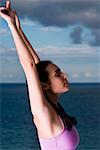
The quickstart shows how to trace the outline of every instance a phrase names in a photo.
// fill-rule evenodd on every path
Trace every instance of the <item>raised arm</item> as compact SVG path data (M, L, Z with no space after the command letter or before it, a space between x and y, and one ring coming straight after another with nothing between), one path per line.
M15 43L16 48L19 58L20 62L25 73L28 85L29 93L29 97L31 106L31 110L33 115L43 114L47 108L47 105L45 97L43 93L42 87L39 80L38 74L36 69L35 62L32 56L29 51L28 47L27 46L20 35L18 31L14 22L14 20L12 16L13 16L13 14L11 15L12 12L8 12L8 11L5 7L1 7L0 10L0 14L2 18L6 20L11 31L13 39Z
M25 35L21 27L20 27L18 31L19 31L20 35L24 41L28 48L31 54L34 59L36 65L40 60L40 59L36 52L33 48L29 41Z
M36 65L40 60L40 59L36 52L27 38L23 31L21 27L20 21L17 15L16 16L16 11L13 11L13 12L15 15L15 23L18 31L21 37L27 46L29 51L30 51L31 54L35 62ZM11 2L8 0L6 2L6 8L10 10L11 10Z

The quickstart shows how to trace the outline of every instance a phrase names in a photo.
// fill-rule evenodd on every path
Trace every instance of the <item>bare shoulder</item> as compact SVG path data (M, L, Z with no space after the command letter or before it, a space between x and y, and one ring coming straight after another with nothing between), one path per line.
M42 137L46 138L50 138L54 135L57 135L62 130L62 126L60 121L59 120L58 116L54 109L52 109L52 108L49 104L48 106L44 113L37 116L34 116L34 117L33 121L37 129L38 133L39 136Z

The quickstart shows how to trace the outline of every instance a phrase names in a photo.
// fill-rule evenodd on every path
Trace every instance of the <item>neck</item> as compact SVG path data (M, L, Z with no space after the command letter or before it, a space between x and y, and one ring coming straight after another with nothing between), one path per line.
M49 91L47 92L46 93L46 94L50 101L52 101L57 107L57 104L59 96L58 94L55 94L50 91Z

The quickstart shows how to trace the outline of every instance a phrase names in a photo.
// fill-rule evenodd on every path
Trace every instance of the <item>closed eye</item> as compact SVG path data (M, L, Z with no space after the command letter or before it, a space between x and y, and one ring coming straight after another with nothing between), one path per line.
M61 70L59 69L60 68L56 69L55 73L56 71L55 76L58 77L61 75Z
M60 76L60 73L56 73L55 76L58 77Z

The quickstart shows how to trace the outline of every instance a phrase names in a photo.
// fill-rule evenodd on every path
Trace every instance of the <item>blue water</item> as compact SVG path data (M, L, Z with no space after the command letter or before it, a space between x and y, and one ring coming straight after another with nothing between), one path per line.
M32 122L32 116L30 110L30 106L28 100L25 84L0 84L0 150L39 150L39 146L36 134L36 130L34 125ZM67 113L74 116L77 118L78 122L77 128L79 132L80 136L80 143L78 147L78 150L100 150L100 84L71 84L70 87L70 92L66 93L61 96L59 101L64 108Z

